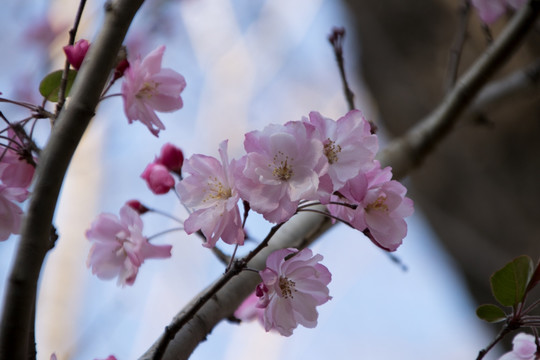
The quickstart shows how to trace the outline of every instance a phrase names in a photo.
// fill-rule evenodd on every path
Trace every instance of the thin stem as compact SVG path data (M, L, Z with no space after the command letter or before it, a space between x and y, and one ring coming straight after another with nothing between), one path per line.
M173 228L165 230L155 234L148 237L147 238L148 241L152 240L160 236L173 232L185 230L184 229L183 227L179 227L177 228Z
M62 109L65 102L65 96L67 85L69 69L70 69L70 64L66 57L66 59L61 80L55 114L55 118L57 117ZM86 2L86 0L80 0L79 6L76 14L73 28L69 30L69 38L68 45L72 46L75 42L75 38Z
M493 342L489 344L486 348L480 351L476 360L482 360L487 353L501 340L509 333L513 330L506 326L501 329L501 330L497 336L493 341Z
M350 111L351 110L355 109L354 98L354 94L350 88L347 79L344 66L343 47L343 42L345 35L345 28L333 28L331 34L328 39L332 46L342 81L344 94Z
M173 220L183 225L184 222L181 220L161 210L156 209L147 207L147 208L149 212L153 212L168 218Z

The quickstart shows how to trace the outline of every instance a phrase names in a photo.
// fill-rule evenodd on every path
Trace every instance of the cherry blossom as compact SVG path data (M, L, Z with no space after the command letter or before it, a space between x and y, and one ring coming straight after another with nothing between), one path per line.
M325 266L319 263L324 258L320 255L314 255L310 249L305 249L301 251L291 248L276 251L268 256L265 269L259 272L263 282L257 286L256 293L259 298L259 307L264 308L264 326L266 331L273 329L277 330L281 335L290 336L299 323L307 328L313 328L317 325L318 313L316 307L325 303L331 299L327 285L331 282L331 274Z
M153 162L146 167L141 176L146 182L151 191L155 194L159 195L167 193L174 187L175 181L173 177L169 172L169 171L164 165Z
M334 191L342 187L346 181L356 176L361 170L366 171L373 167L373 162L375 155L378 150L378 143L376 135L371 134L371 126L359 110L352 110L336 121L323 117L319 112L310 112L309 119L304 119L315 127L314 137L320 140L324 146L324 153L328 162L328 172L325 176L329 176L331 181L321 180L320 190L323 189L329 195ZM325 184L331 184L333 187L325 189Z
M68 61L74 69L79 70L79 69L90 46L90 44L86 39L82 39L78 41L73 45L68 45L63 47L64 52L66 55Z
M237 244L242 245L245 237L238 205L239 195L235 185L234 170L237 165L235 160L229 163L227 152L227 140L220 144L219 151L221 162L215 158L203 155L194 155L184 163L183 171L189 175L177 184L176 189L184 205L195 210L184 222L184 228L188 234L201 230L207 240L203 245L207 247L214 247L219 238L229 244Z
M499 360L535 360L535 355L537 352L537 346L535 342L535 337L529 334L523 333L518 333L514 338L512 342L513 344L513 350L503 355Z
M166 112L171 112L182 108L183 104L180 94L186 86L185 80L183 76L171 69L161 67L162 58L165 50L165 46L161 46L154 50L143 59L138 58L131 62L129 67L125 71L122 86L122 94L124 101L124 110L130 124L137 119L145 124L154 135L158 136L159 131L166 128L156 115L155 111Z
M87 261L87 266L92 268L92 273L97 275L101 279L111 279L118 276L117 285L133 285L139 269L145 259L154 258L167 258L171 256L171 245L153 245L142 235L143 225L138 213L128 205L124 205L120 211L120 218L114 214L104 213L100 214L92 224L90 229L86 231L86 237L93 243Z
M238 175L238 187L241 197L250 203L252 209L262 214L266 220L276 223L284 222L295 213L300 200L317 200L317 191L319 184L319 177L325 173L327 160L324 155L322 142L308 134L306 127L302 122L290 122L284 125L269 125L262 131L253 131L245 135L244 145L247 155L240 161L245 166Z
M355 208L334 204L327 206L331 214L346 221L360 231L364 231L375 244L388 251L395 251L401 244L407 233L407 225L404 218L412 215L414 209L412 200L404 196L408 190L398 181L392 180L391 168L380 169L380 163L376 162L376 167L368 172L360 174L347 182L343 188L339 190L337 195L332 196L333 201L358 206Z

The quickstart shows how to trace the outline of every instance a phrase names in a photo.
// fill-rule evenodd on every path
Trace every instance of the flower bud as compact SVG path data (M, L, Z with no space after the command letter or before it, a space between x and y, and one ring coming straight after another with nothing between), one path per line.
M148 186L154 194L158 195L167 193L175 184L175 180L164 165L156 163L150 163L141 175L141 179L142 178L146 181Z
M80 67L89 48L90 44L87 40L82 39L78 41L73 45L64 46L63 49L66 55L67 59L74 69L79 70Z

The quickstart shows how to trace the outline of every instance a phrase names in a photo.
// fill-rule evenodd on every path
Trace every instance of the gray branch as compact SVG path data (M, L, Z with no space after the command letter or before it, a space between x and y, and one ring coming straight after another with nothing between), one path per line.
M4 300L0 325L0 359L27 360L31 340L29 334L35 320L33 311L35 303L38 279L44 258L48 250L53 216L61 186L68 166L75 150L92 117L128 28L135 14L144 0L117 0L106 4L106 17L102 30L90 50L73 86L70 102L61 112L52 131L49 142L41 154L35 177L35 184L29 207L22 226L21 236L9 278L6 284L6 294Z

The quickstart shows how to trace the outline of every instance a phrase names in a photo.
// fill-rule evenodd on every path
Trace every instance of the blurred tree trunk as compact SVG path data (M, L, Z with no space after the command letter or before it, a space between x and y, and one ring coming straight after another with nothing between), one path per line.
M468 120L460 122L451 135L441 143L422 165L411 174L411 196L426 215L439 237L465 274L470 288L479 303L493 301L489 288L489 275L519 254L527 254L537 261L540 254L540 125L540 91L538 87L534 94L499 104L476 116L476 121ZM392 136L399 136L432 110L444 96L451 47L458 32L461 7L465 1L435 0L404 1L400 0L347 0L351 13L355 18L362 51L360 64L365 81L372 94L380 115L380 122ZM474 8L470 8L468 31L460 67L462 73L487 46L488 42ZM497 74L497 78L533 62L540 53L540 34L535 31L508 64ZM506 23L506 19L500 19L491 29L495 38Z

